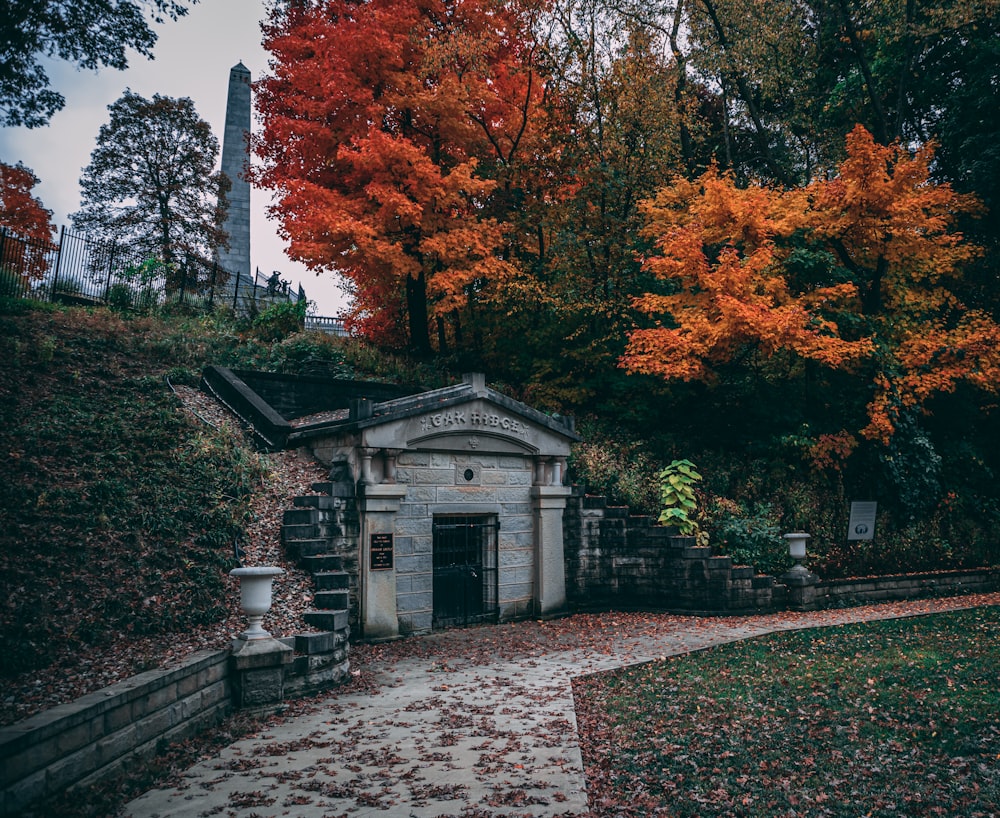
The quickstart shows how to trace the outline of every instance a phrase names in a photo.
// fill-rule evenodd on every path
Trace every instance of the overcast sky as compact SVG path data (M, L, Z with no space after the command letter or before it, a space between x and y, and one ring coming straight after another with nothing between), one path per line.
M265 0L201 0L184 18L155 27L158 37L153 61L133 53L128 71L79 71L64 63L53 61L48 66L52 86L66 97L67 104L44 129L0 128L0 158L10 164L22 161L41 181L33 191L52 212L55 225L70 227L68 215L80 208L79 178L96 144L97 131L109 120L108 108L127 88L149 99L156 93L172 97L191 97L200 116L210 124L222 147L229 70L241 60L256 80L266 71L268 54L261 45L260 21L264 16ZM295 285L302 283L320 315L338 315L347 301L332 274L316 275L286 257L274 223L267 221L265 210L270 198L267 191L251 191L251 264L267 274L276 269Z

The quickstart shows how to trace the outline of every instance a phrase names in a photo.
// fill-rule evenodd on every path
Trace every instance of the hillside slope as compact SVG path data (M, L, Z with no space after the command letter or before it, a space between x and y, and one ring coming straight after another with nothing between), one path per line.
M236 564L232 544L239 537L250 562L284 562L278 542L282 509L324 474L317 464L298 454L261 455L246 445L239 428L190 387L180 385L218 352L211 344L180 334L171 322L150 318L123 319L105 311L43 309L7 301L0 310L0 723L10 723L45 708L203 647L221 648L242 629L236 584L226 574ZM289 574L278 583L275 611L266 624L278 635L303 627L298 615L309 603L312 588L306 575L285 564Z

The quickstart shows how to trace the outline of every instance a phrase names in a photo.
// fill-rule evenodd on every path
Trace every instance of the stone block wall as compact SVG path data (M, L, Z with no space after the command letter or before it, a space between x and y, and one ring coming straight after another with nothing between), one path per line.
M483 514L496 516L501 523L498 535L498 602L501 621L532 615L534 548L531 487L533 474L531 459L520 455L432 452L403 452L398 457L396 481L406 485L406 494L401 502L395 529L396 577L396 596L400 627L403 632L423 632L431 629L433 614L433 521L435 515Z
M605 498L586 495L582 487L574 487L564 515L564 538L568 598L575 609L646 608L712 613L731 613L769 610L782 603L784 588L771 577L756 574L751 567L733 566L731 558L714 555L711 548L698 546L694 538L678 536L674 528L654 525L650 517L631 515L626 507L608 506Z
M348 408L352 400L365 399L377 402L386 401L413 394L417 390L387 384L305 375L297 376L257 371L237 370L233 373L285 419L297 418L315 413Z
M810 575L806 581L757 574L751 566L733 566L730 557L713 555L711 548L698 547L692 538L678 537L671 528L653 525L651 518L631 515L626 507L608 506L604 497L586 495L582 487L574 487L564 515L564 526L567 590L572 609L653 608L714 614L792 609L820 609L915 598L988 592L1000 589L1000 570L988 569L826 580Z
M31 803L74 787L117 774L132 757L154 755L160 742L179 740L221 720L231 707L228 667L229 650L197 653L176 668L150 671L0 729L0 786L2 790L2 816L17 815Z
M284 694L286 698L294 698L312 694L339 685L347 680L350 667L348 652L349 627L340 630L296 635L284 641L295 649L295 656L290 665L285 667Z
M116 776L134 759L154 756L163 744L183 739L219 722L233 709L237 680L231 649L198 652L173 668L146 672L0 729L0 816L17 816L45 798ZM335 632L302 634L282 641L294 649L295 657L281 668L283 694L286 699L327 689L345 681L349 673L347 616L343 629Z
M885 601L991 592L1000 588L1000 569L977 569L898 575L893 575L833 580L820 580L816 586L816 607L821 608L831 608Z

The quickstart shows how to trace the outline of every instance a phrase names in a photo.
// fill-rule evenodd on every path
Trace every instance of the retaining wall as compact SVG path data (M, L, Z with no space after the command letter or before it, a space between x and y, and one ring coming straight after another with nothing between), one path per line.
M820 580L816 586L816 607L821 608L830 608L885 601L991 592L1000 588L1000 569L963 570L830 580Z
M186 738L221 721L232 710L234 694L239 685L230 649L198 652L171 669L149 671L0 729L0 816L16 816L43 799L117 775L133 759L152 757L164 744ZM341 631L300 635L282 641L298 654L283 669L283 697L290 698L330 688L344 681L349 673L347 625Z
M673 528L653 525L650 517L630 515L628 507L609 506L604 497L587 495L582 487L575 487L564 514L564 535L567 593L572 608L588 610L629 609L659 609L712 614L782 610L788 608L812 610L885 601L986 592L1000 589L1000 569L984 569L827 580L812 575L790 579L759 574L750 566L734 566L730 558L714 554L711 548L696 546L694 538L677 536Z
M3 816L16 815L35 801L93 781L116 775L131 758L154 755L160 743L182 739L221 720L231 708L228 668L229 650L197 653L176 668L149 671L34 716L16 724L0 728L0 758Z
M564 544L566 564L567 596L574 609L597 610L615 608L640 609L660 609L713 614L769 611L784 607L787 589L770 576L757 574L751 566L734 566L730 557L716 555L711 548L697 545L694 537L680 537L672 527L653 525L650 517L630 515L627 507L607 506L605 498L586 495L583 489L575 486L564 513Z

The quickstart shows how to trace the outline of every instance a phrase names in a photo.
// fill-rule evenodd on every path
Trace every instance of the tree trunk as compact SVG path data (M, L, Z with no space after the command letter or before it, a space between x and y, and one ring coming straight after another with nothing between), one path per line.
M417 356L430 357L432 353L430 342L428 311L425 274L421 271L417 278L407 275L406 286L407 310L409 322L410 347Z

